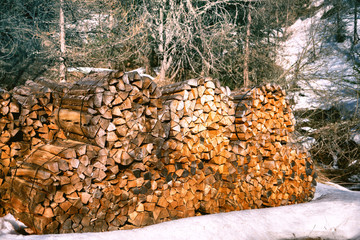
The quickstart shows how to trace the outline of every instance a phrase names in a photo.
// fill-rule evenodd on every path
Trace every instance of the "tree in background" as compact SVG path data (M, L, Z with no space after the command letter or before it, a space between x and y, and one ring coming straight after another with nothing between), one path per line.
M354 24L353 29L353 43L355 46L358 42L359 38L357 30L358 8L358 0L353 0L353 26Z
M66 55L65 36L65 24L63 8L63 4L64 0L60 0L59 15L59 20L60 36L59 40L60 44L60 63L59 74L60 82L65 82L66 80L66 70L65 59Z
M57 3L50 1L42 1L38 0L20 1L21 0L13 1L3 0L1 4L0 13L0 81L3 86L14 86L20 83L23 76L33 77L43 73L47 69L38 66L52 65L54 59L54 55L51 50L53 46L53 38L51 37L53 29L53 24L56 17L55 9L52 7ZM43 64L38 64L40 62Z
M101 39L106 45L99 46L98 50L104 51L108 51L110 58L115 59L119 62L129 61L133 64L145 65L149 69L159 66L159 77L161 81L168 79L179 79L191 72L194 75L208 74L218 70L217 66L221 58L221 49L225 43L228 44L230 34L234 26L225 8L227 1L177 1L173 0L145 1L137 1L121 1L115 5L115 15L116 23L111 32L113 37L106 40Z
M148 73L154 76L153 69L158 68L159 78L163 82L181 80L204 75L217 78L225 84L234 88L246 85L256 85L263 81L276 78L281 70L273 63L283 27L290 24L292 16L298 14L297 10L306 7L307 0L266 0L252 1L250 6L248 0L237 1L231 0L103 0L64 0L51 2L42 0L16 0L15 3L5 0L0 19L1 49L0 66L3 79L21 79L13 76L26 72L35 77L34 71L43 66L42 70L47 70L65 61L68 67L88 66L127 70L145 66ZM64 79L62 63L60 78L58 69L55 73L56 79ZM63 10L64 17L60 18L59 8ZM59 42L60 35L65 40L66 46L63 40Z
M249 61L250 49L249 49L251 30L251 21L252 23L251 10L252 8L251 1L248 1L246 23L246 33L245 37L244 56L244 67L243 73L244 83L244 87L246 87L246 89L249 85L249 65L248 67Z
M343 18L341 17L342 13L343 10L344 12L343 1L341 0L334 0L333 4L335 13L336 25L336 30L335 37L337 42L344 42L346 37L346 33L345 24Z

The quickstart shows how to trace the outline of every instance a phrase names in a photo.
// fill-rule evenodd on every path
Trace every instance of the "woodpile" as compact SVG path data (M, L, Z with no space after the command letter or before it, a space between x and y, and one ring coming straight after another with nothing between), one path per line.
M12 144L22 152L10 159L12 169L7 172L2 167L4 183L1 192L2 205L37 233L70 232L77 231L102 231L132 224L136 226L146 224L142 220L128 219L129 214L133 212L138 203L136 196L146 191L145 186L149 188L149 176L152 176L147 165L154 165L153 162L157 162L156 152L166 136L158 117L162 114L160 97L161 93L154 82L147 78L140 77L137 73L124 74L119 71L109 74L94 74L72 85L60 85L42 80L37 83L29 81L23 86L16 88L7 97L21 106L19 116L19 137ZM90 218L88 222L78 223L69 217L81 211L82 217ZM112 219L105 224L103 217L98 217L105 212L116 213ZM31 200L23 201L24 196L34 196ZM92 196L101 191L102 202L100 207L100 195ZM10 137L5 140L9 149ZM146 175L139 181L140 174ZM124 206L120 213L119 204ZM107 191L107 196L102 195ZM108 206L111 202L113 207Z
M12 159L20 153L24 147L22 143L15 141L13 143L12 139L17 139L21 135L20 131L20 123L19 119L20 109L20 105L13 98L12 100L11 94L7 91L0 89L0 139L0 186L3 184L7 175L10 174L10 169L13 165ZM4 214L3 206L0 206L0 215Z
M1 136L0 141L1 156L0 163L0 205L4 208L3 213L10 212L36 233L57 233L103 231L139 227L170 220L203 214L290 204L302 202L312 199L316 175L309 155L292 145L289 133L294 130L294 118L284 92L278 87L270 85L234 93L211 78L193 79L159 88L152 80L135 73L112 72L91 74L75 84L60 85L44 80L29 82L8 92L1 90L0 99L1 108L0 117Z
M193 79L183 82L162 87L162 98L164 101L164 107L170 114L170 120L168 123L170 131L169 137L166 141L162 149L162 163L164 163L166 170L164 175L167 182L171 181L174 182L178 181L182 184L190 184L192 190L185 199L191 210L195 206L195 210L204 213L214 213L226 210L221 208L221 203L227 196L219 197L219 189L223 184L222 176L227 173L229 161L231 154L229 148L228 128L234 123L234 110L229 99L230 89L222 87L219 82L210 78L204 79ZM176 197L170 200L171 201L176 201Z
M239 179L241 183L238 190L240 193L242 201L240 202L243 208L255 208L267 206L278 206L303 202L311 200L313 196L316 175L312 161L310 157L305 150L297 147L296 144L292 143L290 133L294 131L295 123L295 119L293 115L289 104L285 97L285 91L278 86L268 84L258 88L248 89L232 93L235 111L235 118L234 123L230 127L230 143L232 151L235 155L235 164L238 168ZM234 190L231 194L237 193Z

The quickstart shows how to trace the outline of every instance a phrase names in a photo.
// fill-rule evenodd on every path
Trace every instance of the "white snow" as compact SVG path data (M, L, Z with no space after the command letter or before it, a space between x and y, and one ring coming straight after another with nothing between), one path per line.
M314 0L311 4L311 6L316 7L318 7L324 3L324 0Z
M320 109L323 110L335 110L340 114L341 120L350 120L360 117L360 98L359 94L360 86L360 73L356 64L354 63L359 62L359 55L360 43L352 47L353 29L353 14L351 10L344 11L341 17L346 27L344 31L345 37L345 41L340 43L335 41L335 37L336 21L334 16L324 14L333 8L332 1L313 0L312 6L320 7L312 16L298 19L293 25L284 30L284 34L289 36L280 49L277 56L277 63L289 72L287 79L289 86L295 86L295 89L288 91L288 97L295 103L291 108L296 111L299 110L304 111ZM316 142L315 138L307 137L299 137L299 141L307 149L311 148ZM360 144L360 134L358 130L355 131L351 130L350 137L355 143ZM336 154L332 154L333 158L333 167L337 169L338 157ZM360 160L353 160L352 165L358 164ZM310 129L301 129L308 133L312 133ZM358 19L358 31L359 33L360 19ZM300 119L296 119L300 122L305 122ZM356 54L351 53L355 50Z
M147 77L151 79L152 80L154 80L154 77L150 76L152 75L145 74L145 70L147 70L143 67L139 68L138 68L128 72L127 73L133 72L137 72L141 77Z
M92 35L94 36L96 33L98 28L102 29L107 27L110 25L111 19L110 21L111 16L108 14L102 14L92 13L88 15L89 19L84 19L77 21L74 23L68 23L66 24L66 28L73 31L76 31L84 42L84 43L88 43L91 38L92 37L88 37Z
M310 133L315 131L316 130L310 127L301 127L300 129L302 130Z
M10 214L9 214L4 217L0 218L0 239L2 239L2 236L7 235L17 234L17 232L16 231L21 229L22 228L26 227L24 224L18 221Z
M5 240L96 240L102 239L107 240L119 239L124 240L147 240L151 239L162 240L177 239L182 240L186 239L203 240L218 239L216 240L248 239L265 240L307 238L336 239L360 239L360 225L359 221L360 213L360 192L351 191L334 184L323 184L319 183L316 191L315 198L312 202L294 205L272 208L239 211L187 218L167 222L133 230L122 230L109 232L95 233L62 234L44 235L30 235L26 236L17 234L14 230L19 227L10 214L0 220L0 239Z
M356 144L360 145L360 132L353 131L351 134L350 139L354 141Z
M66 70L69 72L80 72L86 74L88 74L92 72L112 72L116 70L106 68L102 68L86 67L71 67ZM145 68L139 68L127 72L125 73L137 72L142 77L147 77L151 79L152 80L155 78L147 74L145 74Z
M69 72L80 72L85 74L89 74L91 72L111 72L115 70L105 68L101 68L87 67L71 67L66 70Z
M331 20L321 18L325 12L331 9L332 5L326 5L323 1L317 0L311 5L316 6L322 6L313 16L303 19L299 19L291 26L283 31L290 36L283 44L278 53L277 63L290 73L286 78L290 81L294 81L300 89L294 92L289 92L289 96L295 101L294 110L317 109L328 109L335 104L336 109L345 110L341 112L343 118L351 118L353 110L354 103L358 101L357 91L359 88L358 80L360 75L353 69L354 63L350 56L351 40L352 29L351 16L345 18L347 28L346 30L348 38L342 43L335 43L334 37L329 29L333 28Z
M302 145L305 149L310 150L312 147L313 146L317 143L316 139L312 137L301 136L296 139L296 142Z

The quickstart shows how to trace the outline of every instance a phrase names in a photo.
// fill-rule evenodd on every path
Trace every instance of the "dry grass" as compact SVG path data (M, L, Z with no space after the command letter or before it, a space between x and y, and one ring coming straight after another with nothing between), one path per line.
M347 186L354 183L349 180L351 176L360 174L360 146L353 141L351 135L353 130L355 129L359 130L359 119L346 120L342 120L338 112L331 110L327 111L320 110L297 113L298 117L310 119L309 121L304 123L299 122L296 127L300 135L313 138L317 141L309 150L315 162L316 162L320 181L330 181L342 185ZM311 127L314 131L307 132L302 130L302 127Z

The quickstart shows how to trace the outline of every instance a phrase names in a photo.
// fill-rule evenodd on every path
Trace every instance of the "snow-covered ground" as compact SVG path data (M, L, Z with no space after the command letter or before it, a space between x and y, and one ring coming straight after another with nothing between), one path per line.
M66 70L69 72L80 72L84 74L86 74L98 72L112 72L116 70L106 68L102 68L86 67L71 67ZM125 73L137 72L140 76L145 77L147 77L153 80L155 78L147 74L145 74L145 68L139 68Z
M85 67L71 67L66 69L68 70L66 71L71 72L80 72L86 74L88 74L92 72L110 72L114 71L114 70L106 68L101 68Z
M298 19L294 24L284 31L290 36L282 45L282 47L278 54L277 63L289 72L288 78L295 82L301 90L290 93L295 103L294 110L309 109L328 109L333 106L341 110L344 118L350 118L354 113L354 109L358 103L358 97L356 94L359 89L359 73L354 70L354 60L351 56L350 52L353 27L351 14L345 15L343 18L346 25L346 40L342 43L336 43L334 40L334 35L331 31L334 27L333 19L329 18L322 18L325 12L331 9L332 5L326 0L315 0L312 6L322 6L310 17Z
M360 239L360 192L350 191L334 184L323 184L319 183L317 187L315 197L313 201L306 203L294 205L272 208L239 211L187 218L167 222L133 230L122 230L109 232L95 233L62 234L54 235L20 235L14 231L22 225L15 221L10 214L5 217L0 219L0 240L7 240L116 240L147 240L151 239L162 240L169 240L174 239L185 240L207 240L214 239L219 240L246 239L262 240L318 238L323 239Z
M285 35L288 35L287 41L283 42L277 56L277 63L288 71L287 79L289 87L288 96L294 103L292 109L301 113L319 112L318 110L328 110L339 113L341 120L349 120L360 117L360 72L358 67L360 62L359 55L360 44L353 45L353 30L354 32L353 14L348 1L343 1L345 11L341 12L341 18L345 26L343 33L345 37L343 42L337 42L335 37L336 19L333 9L333 1L327 0L314 0L308 9L315 9L313 14L307 17L300 18L291 26L284 30ZM315 138L307 136L301 136L297 139L305 148L309 149L318 142ZM360 144L360 123L357 128L351 129L351 138L355 143ZM359 172L347 180L359 183L360 173ZM299 130L311 134L315 129L309 128L307 129L303 128ZM309 119L296 119L300 124ZM360 18L357 22L358 30L356 31L360 32ZM334 162L335 164L338 156L334 155ZM353 164L360 160L354 160Z

